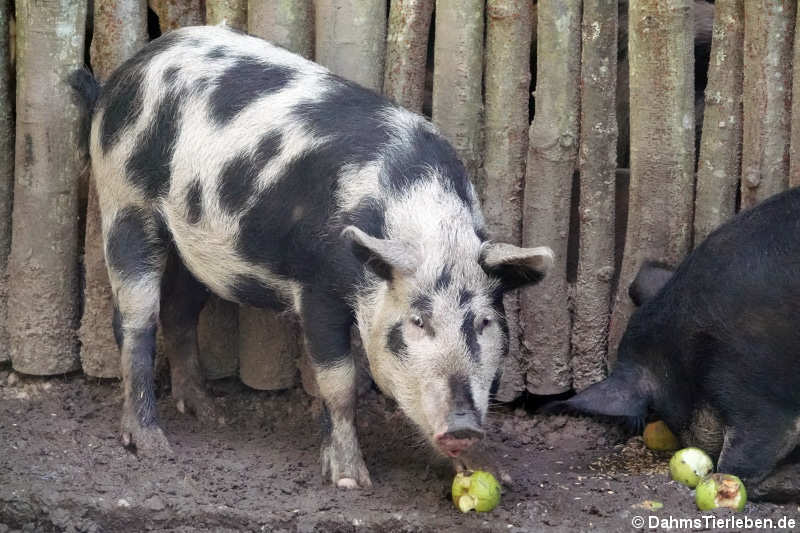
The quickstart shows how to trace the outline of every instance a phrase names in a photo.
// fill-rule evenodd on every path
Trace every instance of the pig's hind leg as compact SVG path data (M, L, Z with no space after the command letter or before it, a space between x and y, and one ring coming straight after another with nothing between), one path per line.
M751 405L736 418L737 425L726 427L723 447L717 465L717 472L737 475L745 484L751 499L769 499L769 493L782 485L779 479L770 480L770 475L778 464L797 446L800 434L797 419L782 413L780 407L762 404L758 410L755 405ZM759 403L769 403L762 399Z
M350 330L353 320L351 311L345 304L326 297L307 294L303 298L302 319L308 348L312 358L316 379L324 405L322 417L322 441L321 459L323 476L328 478L339 488L354 488L371 486L371 480L362 455L357 436L355 423L356 407L356 369L350 346Z
M160 303L160 286L166 259L166 245L160 217L153 211L141 206L130 205L111 213L104 211L103 217L109 217L108 230L104 235L106 259L114 300L113 329L120 350L124 400L121 430L123 444L129 448L135 448L137 453L154 454L171 452L169 444L157 422L157 411L154 387L154 364L157 323Z
M194 278L174 251L169 258L162 288L162 304L160 314L165 344L165 350L169 360L171 377L171 393L177 408L182 413L188 412L205 421L215 421L217 417L215 410L206 392L198 355L198 344L197 327L199 316L209 296L207 288Z

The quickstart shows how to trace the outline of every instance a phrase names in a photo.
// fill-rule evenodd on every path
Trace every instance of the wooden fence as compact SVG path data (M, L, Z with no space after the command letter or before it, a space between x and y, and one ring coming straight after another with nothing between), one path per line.
M0 283L0 361L9 358L17 372L52 375L80 369L93 377L119 376L118 356L111 329L111 298L103 259L96 197L86 175L86 154L80 151L80 116L63 78L87 60L101 81L152 37L183 25L224 23L284 46L431 118L460 154L478 189L493 238L524 245L548 244L556 253L556 267L543 284L506 296L512 347L498 398L509 402L524 392L546 395L581 389L605 375L632 309L626 289L644 258L677 264L693 246L734 213L800 181L800 101L792 103L792 64L800 52L800 39L795 39L796 2L776 0L629 0L297 0L149 0L114 0L45 2L0 0L0 41L0 266L7 271ZM291 318L212 299L202 316L199 335L203 365L209 378L238 375L255 388L278 389L295 385L304 357L298 327Z

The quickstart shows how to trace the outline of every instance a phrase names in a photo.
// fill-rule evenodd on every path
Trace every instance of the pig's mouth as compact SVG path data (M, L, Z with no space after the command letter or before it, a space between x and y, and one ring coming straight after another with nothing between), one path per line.
M462 429L443 433L439 433L434 436L434 441L439 450L449 457L455 458L478 442L483 436L483 432L475 429Z

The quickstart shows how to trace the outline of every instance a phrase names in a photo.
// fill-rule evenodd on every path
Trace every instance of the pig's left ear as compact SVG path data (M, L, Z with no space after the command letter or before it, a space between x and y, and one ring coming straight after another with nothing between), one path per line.
M345 227L341 234L344 239L350 242L354 256L368 268L380 277L388 281L392 281L394 274L407 275L413 273L419 263L419 254L416 248L409 244L402 241L372 237L353 225Z
M490 275L500 279L504 290L512 290L525 285L537 283L542 280L554 263L554 254L550 248L543 246L531 248L522 248L510 244L486 242L482 247L479 261L483 269Z

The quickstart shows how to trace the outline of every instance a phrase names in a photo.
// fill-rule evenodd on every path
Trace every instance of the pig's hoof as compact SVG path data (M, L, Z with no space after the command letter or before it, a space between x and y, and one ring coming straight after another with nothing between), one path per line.
M329 478L336 487L347 489L367 488L372 486L370 476L358 449L349 460L344 460L330 445L323 448L322 453L322 463L323 477Z
M137 455L148 456L157 456L172 455L173 451L166 437L161 429L157 426L151 426L146 428L140 427L128 429L123 428L122 435L122 439L123 445L127 448L135 451Z
M173 388L173 396L176 402L176 407L179 412L183 414L189 413L193 415L203 422L209 422L224 425L224 418L218 412L212 401L204 390L194 387L188 387L183 390Z

